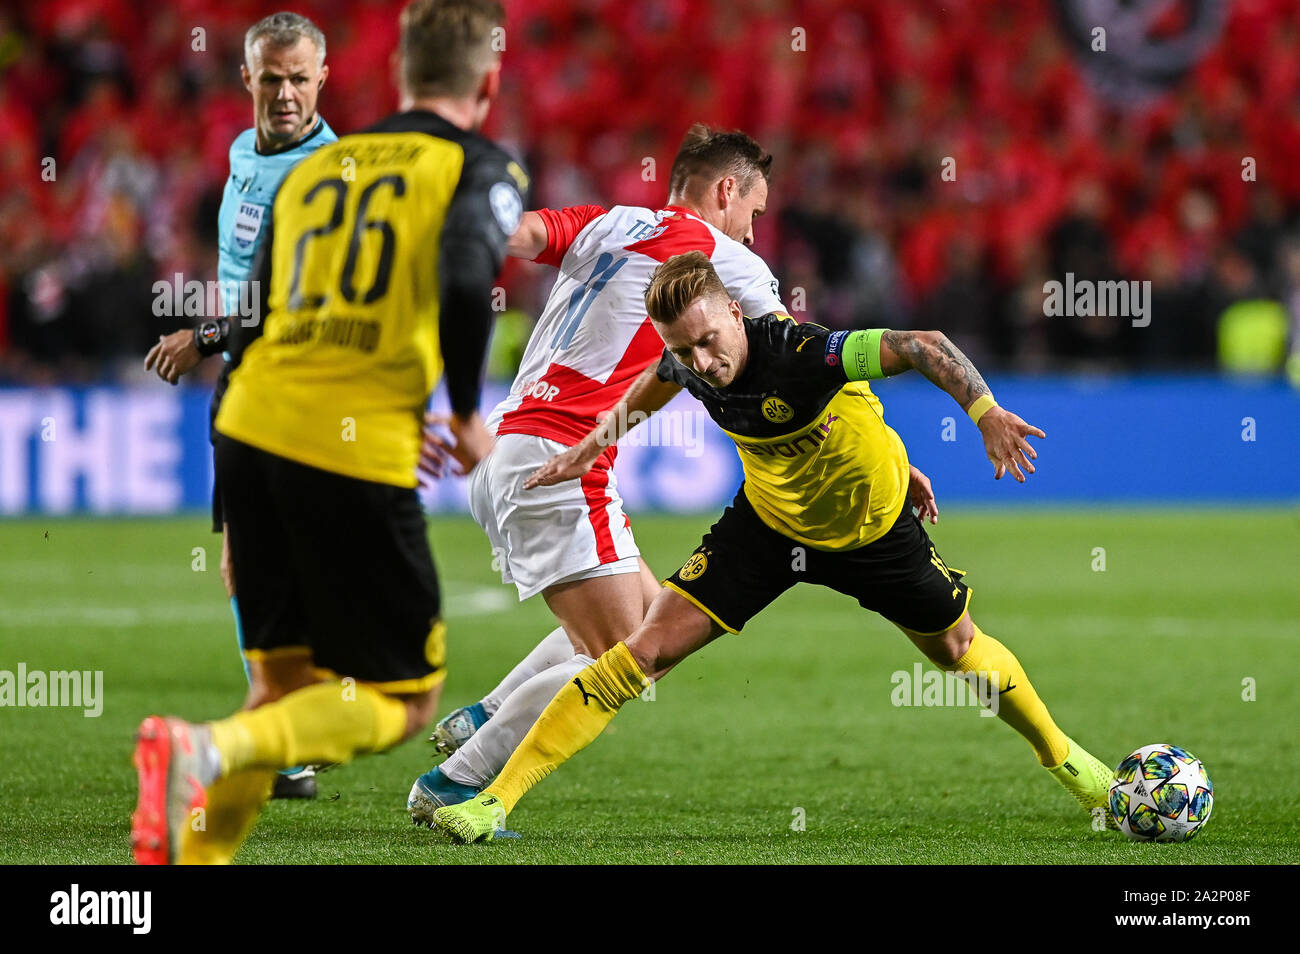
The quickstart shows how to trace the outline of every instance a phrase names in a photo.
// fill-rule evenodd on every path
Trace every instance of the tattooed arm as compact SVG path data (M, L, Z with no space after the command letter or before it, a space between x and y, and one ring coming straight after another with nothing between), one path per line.
M966 411L987 395L991 403L991 391L974 365L942 332L887 330L882 334L880 346L880 370L883 375L893 375L915 369L949 395ZM978 416L977 425L982 433L988 458L995 466L995 480L1009 470L1018 482L1025 482L1024 472L1035 473L1035 468L1030 461L1037 458L1037 453L1026 439L1030 435L1044 438L1046 433L1003 408L993 404Z
M967 357L940 331L906 331L890 330L884 332L881 342L881 370L886 375L894 375L909 370L916 370L937 386L949 394L966 410L982 395L991 393L983 378Z

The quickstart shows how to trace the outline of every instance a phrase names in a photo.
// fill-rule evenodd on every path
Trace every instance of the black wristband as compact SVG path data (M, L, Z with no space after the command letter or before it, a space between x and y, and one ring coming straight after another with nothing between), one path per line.
M204 320L194 329L194 340L197 351L204 357L220 353L225 350L229 335L229 320L224 318Z

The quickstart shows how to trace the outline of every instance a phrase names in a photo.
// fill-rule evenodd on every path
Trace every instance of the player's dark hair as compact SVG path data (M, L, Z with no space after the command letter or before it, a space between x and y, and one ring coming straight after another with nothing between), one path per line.
M703 297L716 295L729 302L730 297L715 270L709 257L700 251L692 251L670 257L655 269L645 293L646 312L652 320L666 324L673 322L694 302Z
M692 180L705 179L710 182L726 176L736 176L741 196L748 193L760 175L769 182L772 159L753 138L738 130L726 131L715 130L702 123L695 123L687 132L672 163L669 181L669 196L686 196L690 191L688 187Z
M483 76L498 60L504 20L504 8L498 0L413 0L403 9L400 19L401 34L399 42L403 79L409 92L417 96L467 96L474 93Z
M282 11L263 18L246 31L244 41L246 63L251 67L252 51L258 41L264 41L270 46L277 49L296 45L304 37L310 40L317 50L317 68L325 62L326 42L323 32L308 18L294 12Z

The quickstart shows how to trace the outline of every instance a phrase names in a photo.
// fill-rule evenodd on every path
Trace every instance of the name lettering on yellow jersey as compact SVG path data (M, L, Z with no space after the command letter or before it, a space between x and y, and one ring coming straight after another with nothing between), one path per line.
M838 416L828 412L826 421L819 423L809 433L791 441L750 444L744 444L744 449L757 454L792 458L814 450L829 436L832 423L839 420ZM809 442L807 447L802 446L804 441Z
M354 348L368 354L376 350L380 341L381 325L378 320L358 319L334 316L321 319L303 319L287 320L277 328L274 341L285 344L299 344L313 340L319 342Z

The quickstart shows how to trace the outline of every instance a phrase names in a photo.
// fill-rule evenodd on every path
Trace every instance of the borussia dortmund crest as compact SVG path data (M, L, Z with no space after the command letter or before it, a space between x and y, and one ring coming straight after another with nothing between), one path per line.
M765 399L761 406L763 417L773 423L783 423L789 421L794 415L793 409L779 397L773 396Z
M696 553L689 558L679 571L678 575L682 581L689 582L703 575L707 568L708 564L707 556L703 553Z

